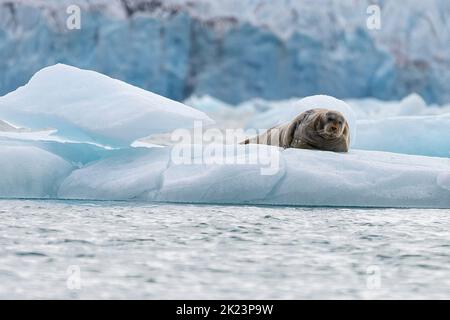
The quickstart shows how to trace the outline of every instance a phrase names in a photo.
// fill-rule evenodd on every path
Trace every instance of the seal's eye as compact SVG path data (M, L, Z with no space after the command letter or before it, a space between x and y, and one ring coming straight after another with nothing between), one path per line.
M328 116L327 119L328 122L332 122L333 120L334 119L330 116Z
M339 125L342 125L343 123L341 119L339 122Z

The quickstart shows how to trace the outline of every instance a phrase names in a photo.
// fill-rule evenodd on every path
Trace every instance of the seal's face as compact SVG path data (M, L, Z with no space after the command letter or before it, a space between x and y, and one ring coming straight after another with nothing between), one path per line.
M346 121L342 114L336 111L328 111L322 114L320 126L319 130L319 134L324 137L330 139L339 138L343 134L346 122Z

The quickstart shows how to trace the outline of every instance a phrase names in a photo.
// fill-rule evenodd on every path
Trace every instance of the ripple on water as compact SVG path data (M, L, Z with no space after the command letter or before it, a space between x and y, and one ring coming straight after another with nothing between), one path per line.
M103 298L225 299L254 298L258 299L307 298L450 298L450 210L422 209L388 209L314 208L149 204L110 202L17 201L0 199L2 222L0 229L0 298ZM75 292L67 288L68 269L72 265L80 268L83 287ZM367 289L367 277L373 274L374 269L381 277L381 287L375 290Z

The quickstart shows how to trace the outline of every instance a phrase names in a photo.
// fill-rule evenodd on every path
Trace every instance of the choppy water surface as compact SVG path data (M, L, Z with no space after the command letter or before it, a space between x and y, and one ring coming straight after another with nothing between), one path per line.
M262 298L275 299L307 298L450 298L450 210L412 209L353 209L187 205L41 201L1 200L0 208L0 298L146 298L153 299L188 298L217 299Z

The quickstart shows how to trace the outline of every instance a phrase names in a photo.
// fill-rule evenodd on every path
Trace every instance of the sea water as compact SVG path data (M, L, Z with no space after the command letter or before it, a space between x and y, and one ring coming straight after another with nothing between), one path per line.
M387 209L275 207L103 202L0 200L0 298L48 299L53 298L76 299L198 299L341 299L450 298L450 209Z

